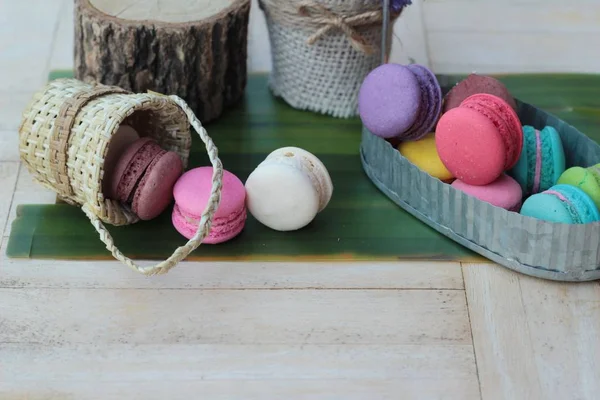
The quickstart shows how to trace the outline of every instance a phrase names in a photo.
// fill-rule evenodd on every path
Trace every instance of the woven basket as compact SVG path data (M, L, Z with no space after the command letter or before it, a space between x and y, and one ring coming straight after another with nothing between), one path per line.
M269 80L269 85L274 94L282 98L294 108L326 114L342 118L356 116L358 91L366 75L380 64L382 47L381 42L383 15L381 1L362 0L259 0L259 4L266 17L271 44L272 70ZM397 12L391 15L392 22L401 14ZM389 55L391 45L387 45L386 55Z
M42 90L36 94L24 112L19 131L19 143L20 157L36 181L55 192L64 202L81 207L114 257L137 271L147 275L165 273L198 247L202 241L209 233L213 215L219 203L223 170L215 145L185 102L177 96L167 96L155 93L133 94L117 87L87 84L73 79L60 79L51 82ZM213 169L213 183L211 197L202 217L197 234L185 245L175 250L172 256L157 265L146 267L139 266L120 252L103 224L126 225L138 222L138 217L122 203L103 197L102 182L104 171L104 160L110 140L121 124L130 125L142 135L152 137L166 150L177 152L186 167L191 145L190 122L205 144Z

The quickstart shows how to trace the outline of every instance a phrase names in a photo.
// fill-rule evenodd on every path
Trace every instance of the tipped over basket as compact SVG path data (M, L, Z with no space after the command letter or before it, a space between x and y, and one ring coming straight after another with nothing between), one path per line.
M117 87L86 83L73 79L60 79L51 82L35 95L25 110L19 130L19 144L20 158L35 180L44 186L56 192L61 199L72 205L80 206L114 257L133 269L146 275L164 274L195 250L209 233L213 216L219 204L222 181L223 169L216 147L207 133L185 102L177 96L167 96L155 93L134 94ZM139 219L128 207L117 201L105 198L101 188L104 174L104 161L112 135L116 133L121 124L130 125L142 135L154 138L163 149L176 152L181 158L183 165L187 166L191 143L190 124L195 128L205 145L213 168L213 184L209 202L204 212L196 235L185 245L176 249L172 256L157 265L146 267L137 265L118 250L103 223L117 226L136 223Z

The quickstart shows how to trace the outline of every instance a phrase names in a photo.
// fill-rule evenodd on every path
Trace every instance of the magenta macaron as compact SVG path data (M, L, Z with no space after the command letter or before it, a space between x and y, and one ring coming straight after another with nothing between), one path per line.
M172 222L177 231L190 240L197 232L202 213L207 205L211 194L213 167L198 167L190 170L182 175L173 188L173 193L175 200L175 204L172 215ZM216 244L228 241L240 234L244 227L247 216L245 203L246 195L244 184L231 172L224 170L223 177L220 204L213 217L210 233L203 241L204 244Z

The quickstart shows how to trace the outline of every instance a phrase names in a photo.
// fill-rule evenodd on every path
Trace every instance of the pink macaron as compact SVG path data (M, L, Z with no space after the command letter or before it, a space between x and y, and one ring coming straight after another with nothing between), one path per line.
M489 184L480 186L474 185L470 185L460 180L455 180L452 184L453 187L463 192L480 200L491 204L498 207L517 212L520 210L522 199L522 190L520 184L515 180L506 174L502 174L497 180Z
M505 171L510 169L517 163L522 149L523 139L522 125L517 114L507 102L497 96L486 94L476 94L463 101L459 107L451 109L441 117L436 129L436 145L440 158L445 166L456 178L473 185L485 185L494 181Z
M175 200L175 204L172 215L172 222L177 231L190 240L197 232L202 214L209 201L211 191L213 167L198 167L183 174L174 186L173 193ZM216 244L228 241L240 234L244 227L247 216L245 203L246 195L244 184L231 172L224 170L220 204L213 218L210 233L203 241L204 244Z

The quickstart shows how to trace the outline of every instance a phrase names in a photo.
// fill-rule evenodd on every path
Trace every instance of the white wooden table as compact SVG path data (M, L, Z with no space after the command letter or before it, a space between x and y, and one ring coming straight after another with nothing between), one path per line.
M600 284L560 284L521 276L494 265L422 262L418 263L218 263L214 264L184 263L166 276L148 279L114 262L74 262L6 259L4 251L17 204L54 202L54 195L34 183L18 159L16 131L22 111L33 92L42 86L50 68L70 66L71 14L69 0L0 1L0 348L0 399L161 399L170 398L235 399L520 399L600 399Z

